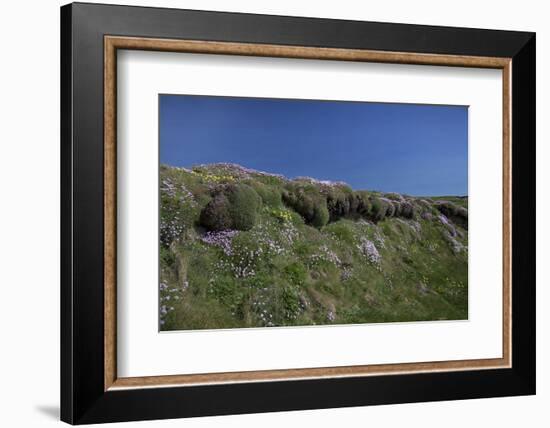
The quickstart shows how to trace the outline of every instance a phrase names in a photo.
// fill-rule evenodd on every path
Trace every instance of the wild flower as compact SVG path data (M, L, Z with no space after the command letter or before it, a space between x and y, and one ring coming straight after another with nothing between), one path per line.
M160 324L163 325L165 324L165 319L169 312L173 311L174 309L175 308L171 306L167 306L164 304L162 305L161 305L159 309L160 319Z
M450 231L446 231L443 235L445 240L449 243L454 254L458 254L463 251L467 251L467 247L465 246L461 243L455 238Z
M419 222L414 220L405 220L400 218L396 218L397 221L407 227L411 229L419 239L421 232L421 226Z
M327 321L331 322L335 321L336 317L334 312L331 310L330 309L327 313Z
M433 214L431 212L427 211L423 212L422 211L421 217L422 219L427 220L432 220L433 216Z
M366 238L362 237L360 242L357 246L361 253L367 257L367 258L372 264L379 265L381 261L381 257L374 243Z
M214 231L208 232L203 236L201 237L201 241L209 245L212 245L221 248L223 252L226 256L230 256L233 254L232 241L235 236L239 233L237 230L225 230L223 231Z
M289 210L276 208L273 208L269 210L270 214L282 222L289 222L292 220L292 216Z
M384 236L381 234L379 230L376 230L374 233L373 238L378 247L384 249L386 248Z
M337 254L326 245L322 245L319 249L319 253L316 253L310 256L310 262L313 266L321 262L326 262L331 263L339 267L342 263L340 259Z
M194 196L186 187L183 183L177 185L169 178L162 178L160 186L160 192L165 195L169 197L174 198L179 195L179 200L182 202L187 202L194 206L197 204Z
M283 175L266 172L245 167L237 164L225 162L220 163L206 164L197 165L193 166L193 172L200 174L204 174L212 170L218 171L222 171L231 176L235 178L242 179L250 178L250 176L254 175L259 176L274 177L282 179L286 179Z
M294 178L294 181L301 181L313 184L321 185L322 186L333 187L348 186L346 182L341 181L321 180L316 179L311 177L303 176L299 176Z
M212 182L216 184L225 183L230 183L235 181L234 177L230 175L226 175L208 174L209 173L202 175L203 179L208 182Z
M296 227L291 223L286 223L283 228L282 227L279 231L281 237L286 244L291 245L295 242L294 241L298 238L299 233Z
M353 274L353 271L351 267L346 266L342 271L340 277L343 282L347 281L352 278Z
M185 229L183 224L179 221L179 216L175 216L168 219L161 217L160 226L160 239L162 244L167 246L171 243L179 238L182 234Z
M439 221L446 227L452 238L457 236L457 232L455 227L454 226L444 214L439 214L438 217Z

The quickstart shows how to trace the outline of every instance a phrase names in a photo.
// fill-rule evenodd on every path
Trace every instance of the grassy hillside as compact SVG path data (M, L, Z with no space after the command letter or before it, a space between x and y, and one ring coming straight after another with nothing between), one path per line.
M162 330L386 322L467 318L468 201L466 197L416 198L405 195L353 190L344 183L323 182L308 178L290 179L229 164L209 164L188 169L161 166L160 255L160 321Z

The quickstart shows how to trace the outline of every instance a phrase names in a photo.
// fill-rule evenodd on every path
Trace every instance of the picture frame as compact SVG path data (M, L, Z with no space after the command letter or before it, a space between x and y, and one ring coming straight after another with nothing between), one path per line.
M535 394L535 33L350 21L74 3L61 7L61 420L77 424L370 405ZM303 368L135 377L118 377L117 372L117 64L117 51L122 50L244 56L418 65L502 69L502 126L503 158L486 160L503 164L503 219L502 358Z

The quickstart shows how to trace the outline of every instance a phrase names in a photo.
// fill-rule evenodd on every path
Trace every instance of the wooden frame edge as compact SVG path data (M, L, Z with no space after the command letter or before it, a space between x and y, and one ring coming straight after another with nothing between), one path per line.
M511 58L430 54L297 46L132 37L104 36L104 230L104 391L110 390L232 383L351 377L433 372L510 368L512 360L511 312L511 186L512 182L511 147L511 89L512 75ZM503 358L431 362L276 370L117 378L116 348L116 56L117 49L143 50L193 53L352 61L503 69L503 75L503 354Z
M116 154L116 47L105 39L104 48L104 176L104 355L104 389L106 390L115 382L117 370L116 353L116 333L117 329L116 318L116 217L117 171Z

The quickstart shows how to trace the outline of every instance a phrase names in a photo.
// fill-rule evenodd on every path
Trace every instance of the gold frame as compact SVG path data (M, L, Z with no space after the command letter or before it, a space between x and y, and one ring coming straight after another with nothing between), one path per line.
M165 39L105 36L104 41L104 390L151 387L186 386L209 384L346 377L395 374L505 368L511 367L511 268L511 185L512 181L511 144L511 58L447 55L293 46ZM116 173L116 53L119 49L255 56L388 63L468 67L501 69L503 74L503 326L503 358L372 365L218 373L118 378L116 364Z

